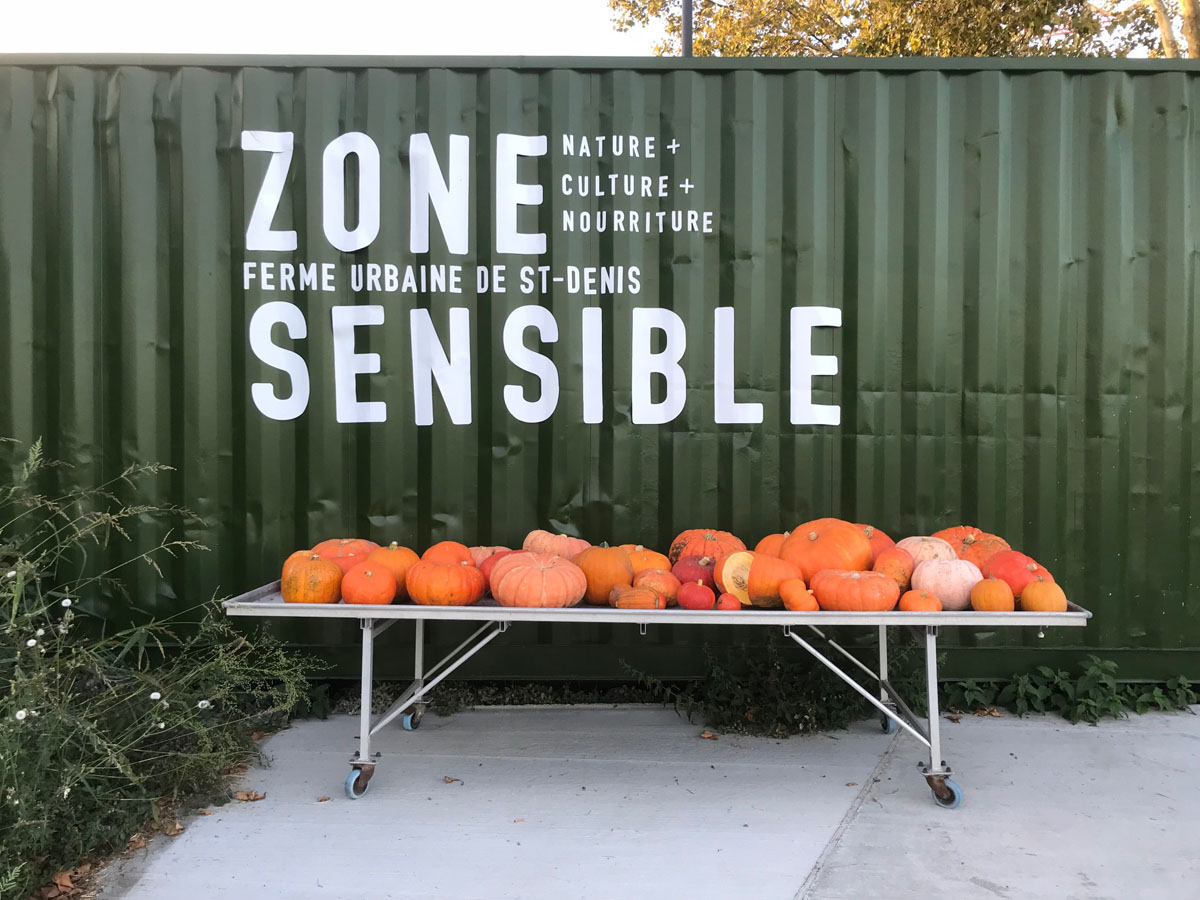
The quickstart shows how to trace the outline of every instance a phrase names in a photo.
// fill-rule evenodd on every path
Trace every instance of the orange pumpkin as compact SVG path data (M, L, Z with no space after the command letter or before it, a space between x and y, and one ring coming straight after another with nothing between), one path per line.
M1053 580L1039 575L1035 579L1025 586L1020 595L1021 611L1052 612L1066 612L1068 605L1065 593Z
M328 559L336 563L344 573L365 559L372 550L377 549L379 545L364 539L331 539L318 543L311 551L324 559Z
M633 569L627 553L618 547L594 546L586 549L570 560L584 571L587 581L586 602L595 605L602 605L609 602L609 595L615 586L630 586L633 578Z
M396 542L392 542L386 547L377 548L367 554L366 561L378 566L386 567L392 574L396 584L396 592L395 599L402 602L408 600L408 593L406 583L407 572L419 559L418 555L410 548L401 546Z
M812 576L823 569L862 570L869 568L872 557L871 544L859 527L851 523L836 518L824 518L804 523L793 530L790 536L782 545L780 557L800 568L802 579L811 582Z
M397 587L395 577L387 567L365 560L348 571L342 579L341 588L342 597L345 602L351 604L382 605L391 604L396 595Z
M280 576L281 580L286 578L291 570L297 563L311 559L314 555L311 550L298 550L289 555L283 564Z
M649 588L618 584L611 589L608 601L609 605L621 609L664 609L667 605L665 599L655 591Z
M672 563L666 555L647 549L641 545L622 545L619 549L626 551L631 563L635 575L645 570L657 569L670 571Z
M506 554L492 567L491 588L492 594L500 605L508 607L560 608L577 605L586 592L587 582L583 572L570 561L558 556L521 551Z
M777 608L783 605L780 593L780 586L785 580L802 579L802 572L796 565L783 559L766 555L761 555L748 551L739 551L718 559L714 571L714 578L720 590L737 596L742 604L749 607Z
M680 558L688 556L706 556L715 559L733 552L746 549L745 545L740 539L728 532L711 529L690 529L682 532L672 541L668 555L672 564L676 563Z
M960 559L965 559L973 563L982 570L984 563L995 553L1012 548L1005 540L996 535L985 532L974 526L961 525L935 532L932 536L944 540L951 545Z
M884 573L896 581L901 591L905 591L909 588L915 565L912 555L905 549L893 546L879 554L872 567L872 571Z
M408 592L413 602L422 605L453 606L464 606L477 602L482 596L486 585L482 573L469 562L444 563L423 559L409 569L406 578Z
M675 605L681 583L671 572L665 569L644 569L634 575L632 583L633 587L647 587L659 593L666 601L668 606Z
M942 603L938 596L931 591L915 589L906 592L901 596L898 605L899 610L911 612L942 611L943 607Z
M564 535L555 534L542 530L534 530L529 533L524 540L521 549L539 553L549 553L571 559L589 547L590 543L582 539Z
M979 611L1013 611L1015 607L1014 596L1010 586L1003 580L994 577L981 580L971 589L970 602L972 609Z
M895 608L900 594L899 588L894 579L881 573L856 570L845 570L827 569L818 573L811 582L811 587L821 610L852 611L886 611Z
M952 560L959 559L953 547L943 539L930 536L913 536L902 539L895 545L906 550L913 556L915 566L919 566L923 562L933 559Z
M784 580L780 585L780 596L783 602L784 608L790 611L816 611L820 608L812 592L808 590L803 580L796 578Z
M856 525L868 540L872 550L872 559L871 564L873 565L879 554L895 546L895 541L881 530L871 525L861 523Z
M441 541L431 546L422 554L421 559L425 561L448 564L454 564L465 563L475 567L474 559L470 550L466 545L455 541Z
M985 577L997 577L1008 583L1015 597L1021 599L1024 588L1038 578L1053 581L1051 574L1033 559L1017 551L1010 550L998 552L990 558L983 573Z
M280 591L284 602L301 603L337 603L340 593L340 586L343 576L342 570L336 562L312 553L307 560L297 561L291 567L287 575L281 581Z
M753 551L757 554L761 554L775 557L779 557L782 546L785 540L790 536L790 532L770 534L761 539L755 547Z

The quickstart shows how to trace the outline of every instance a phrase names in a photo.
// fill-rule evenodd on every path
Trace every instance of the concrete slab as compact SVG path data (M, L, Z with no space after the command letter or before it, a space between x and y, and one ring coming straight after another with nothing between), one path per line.
M440 719L429 713L415 734L389 727L372 746L385 754L366 797L347 801L341 787L357 737L357 717L298 724L266 742L271 766L248 773L243 786L267 794L259 803L235 803L188 821L180 837L156 840L138 856L108 869L99 895L106 900L180 900L253 897L454 900L540 900L753 898L791 900L866 786L890 742L873 719L844 732L783 740L727 736L713 742L668 709L626 708L485 709Z
M1056 717L982 719L966 715L958 725L943 719L944 754L965 794L961 807L952 811L936 808L915 767L924 749L911 737L901 736L878 781L808 881L801 896L821 900L886 896L891 900L963 900L969 898L1028 900L1130 900L1197 900L1200 896L1200 855L1195 838L1200 828L1200 716L1178 713L1137 716L1092 727L1069 724Z

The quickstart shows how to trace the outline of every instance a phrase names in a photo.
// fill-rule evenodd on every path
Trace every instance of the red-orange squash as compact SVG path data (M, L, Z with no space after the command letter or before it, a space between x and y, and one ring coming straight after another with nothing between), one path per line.
M687 556L679 559L670 570L680 580L681 584L700 581L716 592L716 585L714 577L715 558L704 556Z
M811 583L812 576L823 569L862 570L869 568L872 557L871 544L858 526L839 519L825 518L804 523L793 530L790 536L782 545L780 557L798 567L804 580Z
M680 608L691 610L710 610L715 608L716 600L716 595L712 589L701 581L682 583L677 593L677 603Z
M583 571L587 581L586 602L595 605L607 604L613 588L619 586L630 586L633 578L633 569L627 553L618 547L591 546L570 560Z
M365 559L371 551L378 548L379 544L363 539L330 539L319 543L314 547L312 552L323 558L335 562L344 573Z
M525 538L522 545L523 550L541 553L549 553L571 559L592 545L585 540L566 535L556 534L542 530L533 530Z
M368 558L345 573L341 585L341 594L344 601L349 604L384 605L392 603L397 593L397 585L394 575L386 566L373 563Z
M1020 596L1021 611L1054 612L1065 612L1068 607L1067 599L1063 590L1052 579L1036 576L1034 580L1026 585Z
M481 598L485 589L484 577L478 568L468 562L444 563L423 559L409 569L406 580L408 592L413 602L421 605L460 606L470 605Z
M899 588L894 579L881 573L857 570L842 570L828 569L817 573L810 584L817 602L822 610L847 611L884 611L894 609L900 596Z
M775 557L779 557L782 546L785 540L790 536L790 532L777 533L770 534L761 539L755 547L753 551L757 554L761 554Z
M923 562L933 559L953 560L958 558L952 546L942 539L929 536L911 536L897 542L896 546L906 550L913 556L915 566L919 566Z
M930 591L940 599L944 609L957 611L969 608L972 588L984 578L977 567L969 561L956 558L952 560L936 559L927 560L918 564L915 568L912 578L912 589Z
M947 541L955 551L958 557L972 562L982 570L984 563L993 555L999 551L1012 549L1006 541L998 536L984 531L974 526L960 525L938 531L931 536Z
M894 579L902 592L908 590L915 565L912 555L905 549L894 546L878 554L872 567L873 571L883 573Z
M337 603L340 595L340 585L344 574L335 561L323 558L313 552L308 559L295 562L281 582L280 592L284 601L292 603Z
M913 589L906 592L901 596L898 605L899 610L908 612L939 611L943 610L943 604L937 595L930 591L926 590Z
M784 580L780 585L780 596L783 602L784 608L790 611L817 611L819 607L814 595L806 586L803 580L796 578Z
M668 606L675 605L681 584L679 580L667 569L643 569L634 575L632 583L633 587L647 587L659 593L666 601Z
M611 589L608 604L619 609L663 609L667 606L665 599L655 591L649 588L618 584Z
M881 530L872 525L859 523L855 526L860 529L867 538L872 550L872 566L880 553L895 546L895 541Z
M368 553L366 561L378 566L382 566L388 569L392 574L396 584L396 592L395 599L402 602L408 600L406 581L408 570L419 561L418 555L410 548L401 546L396 542L392 542L388 546L376 548Z
M476 566L470 549L466 545L455 541L441 541L430 546L421 556L421 561L426 561L447 564L455 564L464 563L471 566Z
M740 539L728 532L712 529L690 529L682 532L672 541L668 555L672 564L687 556L706 556L714 559L733 552L746 549L745 545Z
M727 593L723 593L716 599L715 610L730 611L741 610L742 606L738 598L732 594Z
M499 552L510 552L511 548L500 546L487 545L489 546L473 546L469 548L473 563L479 568L484 561Z
M672 565L669 558L665 555L646 548L642 545L623 545L619 548L626 551L635 575L645 570L656 569L669 571Z
M997 553L988 560L983 574L987 577L997 577L1007 582L1013 591L1014 596L1019 600L1026 586L1039 577L1045 580L1053 581L1052 575L1033 559L1017 551L1010 550Z
M1014 596L1010 586L1003 580L994 577L982 579L972 588L970 602L973 610L990 612L1001 611L1013 611L1015 607Z
M505 553L492 569L491 594L502 607L557 608L575 606L583 597L587 588L587 581L581 569L565 558L550 554L542 554L523 551Z
M790 579L802 579L801 570L796 565L783 559L742 550L719 558L714 569L714 578L720 591L734 594L745 607L778 608L783 606L779 585Z

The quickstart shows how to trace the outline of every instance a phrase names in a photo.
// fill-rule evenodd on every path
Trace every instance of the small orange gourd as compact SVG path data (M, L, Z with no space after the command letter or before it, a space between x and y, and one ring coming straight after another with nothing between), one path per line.
M1065 593L1061 587L1052 580L1039 575L1033 581L1026 585L1020 595L1021 611L1050 612L1066 612L1068 605Z
M932 592L925 590L910 590L901 596L898 605L899 610L908 612L941 611L943 607L941 600Z
M397 585L393 574L385 567L365 560L349 570L343 577L341 585L342 600L350 604L381 605L390 604L395 597Z
M1015 607L1014 595L1008 583L1001 579L994 577L982 579L971 589L970 598L971 608L977 611L1013 611Z

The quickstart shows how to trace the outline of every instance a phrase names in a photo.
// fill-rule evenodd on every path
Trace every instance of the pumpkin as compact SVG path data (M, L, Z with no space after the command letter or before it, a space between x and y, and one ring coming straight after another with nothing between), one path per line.
M812 592L808 590L803 580L796 578L791 578L783 581L780 585L780 596L783 602L784 608L790 611L815 611L820 608Z
M934 559L923 561L915 567L912 578L912 589L932 591L940 600L945 610L962 610L970 607L971 589L984 578L978 568L971 562L956 558L952 560Z
M473 564L480 568L483 561L500 552L510 551L511 548L500 546L473 546L468 548L472 558Z
M641 545L623 545L619 548L626 551L635 575L645 570L657 569L670 571L672 564L666 555L647 549Z
M912 555L905 549L894 546L878 554L872 567L872 571L884 573L896 581L901 591L908 590L915 565Z
M994 577L981 579L972 589L970 597L970 606L977 611L1013 611L1015 607L1014 596L1010 586L1004 581Z
M625 584L618 584L611 589L608 601L609 605L621 609L662 609L666 607L666 600L652 589L643 587L635 587ZM610 548L616 550L620 548Z
M539 553L549 553L571 559L592 545L588 542L582 539L564 535L555 534L542 530L534 530L529 533L524 540L521 549Z
M872 550L872 566L880 553L895 546L895 541L882 531L872 525L864 524L857 524L856 527L862 530L863 534L867 538Z
M590 546L570 560L584 571L587 581L587 589L585 597L589 604L602 605L609 602L609 595L615 586L630 586L633 578L633 569L627 553L618 547Z
M781 558L756 554L749 551L740 551L718 559L714 570L714 578L720 590L737 596L744 606L768 608L777 608L783 605L779 590L782 582L791 579L802 579L802 573L797 566Z
M659 593L667 602L668 607L676 604L678 590L682 583L667 569L644 569L634 575L632 585L636 587L647 587Z
M420 557L424 561L451 564L465 563L471 566L475 566L474 559L469 548L460 542L450 541L441 541L430 546Z
M746 550L745 545L740 539L728 532L711 529L692 529L681 532L671 543L668 555L672 564L687 556L705 556L715 558L740 550Z
M732 594L727 593L723 593L717 598L715 609L724 611L737 610L741 610L742 606L739 599Z
M396 601L408 601L408 595L406 583L407 571L420 559L415 552L409 548L401 546L396 542L392 542L386 547L379 547L369 552L365 560L377 566L386 567L392 574L396 584Z
M344 573L365 559L372 550L377 549L379 545L364 539L330 539L319 543L313 548L312 552L325 559L329 559L338 565Z
M944 608L942 602L937 595L930 591L926 590L913 589L906 592L901 596L897 606L899 610L909 612L940 611Z
M1015 550L997 552L988 561L983 573L986 577L997 577L1008 583L1013 592L1015 598L1021 598L1024 588L1039 577L1052 581L1051 574L1031 558Z
M307 560L296 561L281 582L280 591L284 602L301 603L334 603L338 602L343 572L339 565L333 560L322 558L319 554L311 553Z
M780 557L780 551L784 542L789 536L791 532L785 532L766 535L754 548L755 553L776 557Z
M677 602L680 608L692 610L712 610L716 604L716 595L712 589L701 581L682 583L677 593Z
M505 553L492 568L490 584L492 594L499 604L506 607L557 608L573 606L579 603L587 590L587 581L581 569L565 558L554 555L522 551Z
M681 583L687 583L699 580L716 592L716 585L714 577L715 558L704 556L687 556L679 559L670 570Z
M984 563L998 551L1012 549L1004 539L973 526L960 525L938 531L931 535L947 541L955 551L958 557L972 562L982 570Z
M413 602L422 605L449 606L465 606L476 602L482 597L485 587L483 575L475 566L467 562L444 563L423 559L410 568L406 577L407 590Z
M491 584L491 574L498 563L512 554L533 551L509 550L502 550L486 558L478 567L489 585Z
M395 577L386 566L376 564L368 560L364 560L344 574L340 588L344 602L351 604L384 605L392 602L398 592Z
M1068 606L1064 591L1052 579L1043 577L1039 575L1025 587L1020 596L1021 611L1050 612L1058 613L1066 611Z
M287 577L291 570L297 563L311 559L314 555L312 550L298 550L289 555L283 564L280 577L281 581Z
M797 527L782 545L780 557L798 567L804 580L810 582L813 575L824 569L861 570L869 568L872 557L871 543L856 525L835 518L824 518L805 523Z
M959 559L953 547L942 539L929 536L915 536L905 538L897 542L896 546L906 550L913 556L914 566L918 566L923 562L933 559L952 560Z
M822 610L849 611L886 611L895 608L900 595L899 588L894 579L881 573L857 570L845 570L827 569L818 573L810 583L817 602Z

